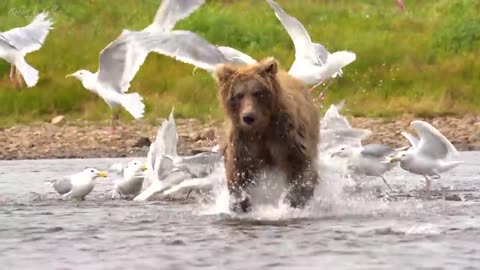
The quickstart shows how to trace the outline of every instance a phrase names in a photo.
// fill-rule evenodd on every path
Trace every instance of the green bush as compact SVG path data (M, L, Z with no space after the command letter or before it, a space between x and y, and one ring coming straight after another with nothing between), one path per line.
M451 1L443 11L449 14L439 26L434 33L434 44L436 48L446 53L456 53L471 52L480 48L480 17L479 2L474 0L465 0L461 1Z

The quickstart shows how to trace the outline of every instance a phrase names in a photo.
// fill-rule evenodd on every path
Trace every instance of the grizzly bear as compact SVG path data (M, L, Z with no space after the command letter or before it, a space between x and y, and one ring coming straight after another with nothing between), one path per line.
M306 85L279 68L277 61L273 58L268 58L256 64L240 66L228 64L218 65L215 73L219 89L219 99L225 114L226 135L222 147L225 163L227 183L231 198L231 210L250 210L249 187L254 186L255 176L264 169L278 170L284 173L286 177L288 190L286 198L292 207L303 207L313 195L319 177L317 170L317 147L319 140L319 113L311 98Z

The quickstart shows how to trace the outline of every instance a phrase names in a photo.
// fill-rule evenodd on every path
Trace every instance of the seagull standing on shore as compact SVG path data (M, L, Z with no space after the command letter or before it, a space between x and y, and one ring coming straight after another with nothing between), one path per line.
M61 195L64 200L73 199L84 200L87 195L93 190L94 186L94 180L99 177L107 177L107 173L103 171L99 171L93 168L88 168L83 171L79 173L75 174L59 179L46 180L54 189L57 192Z
M145 176L144 172L147 168L145 164L137 160L133 160L128 163L127 167L122 169L122 178L116 181L112 194L112 198L116 198L118 196L122 197L123 196L136 196L141 192Z
M135 31L123 30L120 36L103 49L100 54L99 70L95 73L85 70L80 70L66 77L72 76L81 81L84 88L98 95L113 109L119 106L123 107L136 119L143 117L145 106L143 102L143 98L137 93L126 94L130 86L131 82L145 60L146 56L156 47L158 43L155 38L155 33L161 33L169 31L174 27L177 21L186 17L205 2L203 0L165 0L162 3L156 15L153 23L141 31ZM111 127L114 132L114 122L119 116L112 113Z
M11 64L9 77L14 86L20 86L24 85L20 76L22 76L27 86L32 87L37 84L39 76L39 72L27 63L24 58L26 54L40 49L44 42L49 32L52 28L52 22L48 17L48 13L39 13L30 24L24 27L15 28L5 32L0 32L0 58L4 59Z
M458 156L458 152L449 140L434 127L428 123L420 120L411 121L411 126L414 128L420 139L411 134L403 131L402 135L410 142L411 146L408 150L402 151L393 155L388 158L387 162L400 162L401 168L412 173L424 176L426 183L426 190L431 190L431 179L440 179L440 174L456 167L465 162L457 160Z
M316 87L330 79L342 74L342 68L356 60L356 55L352 52L346 51L342 51L331 53L322 45L317 43L313 43L308 33L302 24L295 18L286 13L274 0L267 0L268 4L272 7L277 17L290 36L294 44L295 50L295 60L288 73L301 80L308 85L315 84L311 89L312 92ZM328 86L320 93L322 98Z

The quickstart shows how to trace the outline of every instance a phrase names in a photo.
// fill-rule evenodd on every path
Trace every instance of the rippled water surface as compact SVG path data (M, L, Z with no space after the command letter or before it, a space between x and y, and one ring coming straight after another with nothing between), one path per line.
M267 208L252 214L239 216L215 213L214 206L193 200L160 201L143 203L123 200L110 200L108 196L113 184L111 179L99 180L93 192L82 202L63 201L42 181L48 178L74 173L91 166L105 169L118 160L109 159L12 161L0 161L0 269L186 269L198 267L213 269L480 269L480 168L480 152L461 153L470 164L456 168L435 182L435 188L448 187L456 189L434 193L429 196L406 191L422 187L422 177L408 174L397 169L386 176L399 192L389 196L371 196L367 199L341 198L327 208L319 202L310 209L301 211ZM445 200L455 193L464 201Z

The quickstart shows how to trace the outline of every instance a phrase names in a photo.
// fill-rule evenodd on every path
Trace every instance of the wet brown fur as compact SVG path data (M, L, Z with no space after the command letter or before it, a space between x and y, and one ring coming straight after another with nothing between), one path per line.
M312 100L306 85L291 76L286 72L278 69L278 63L272 58L268 58L257 64L244 66L221 65L217 68L216 75L219 86L219 99L225 113L226 135L223 146L225 161L227 183L231 194L238 199L244 191L248 193L248 187L252 184L256 174L261 170L267 168L278 169L285 173L290 188L287 198L293 207L303 207L313 194L314 188L318 181L318 176L316 168L317 146L319 138L319 113ZM242 120L245 115L254 115L256 120L253 125L248 125ZM248 197L240 200L239 204L244 211L249 207Z

